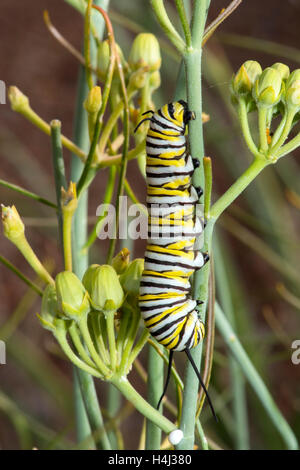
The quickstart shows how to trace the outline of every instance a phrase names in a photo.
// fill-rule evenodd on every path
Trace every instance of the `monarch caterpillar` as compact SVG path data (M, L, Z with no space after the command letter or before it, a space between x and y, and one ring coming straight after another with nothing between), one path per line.
M144 118L138 125L136 129L144 122L150 120L150 125L146 139L146 149L147 155L146 166L148 220L148 240L145 255L145 263L140 285L139 305L145 325L156 340L170 351L167 377L162 396L159 401L158 408L166 391L170 376L173 355L173 351L185 351L205 392L214 417L216 416L208 393L190 353L190 349L198 345L204 337L205 331L203 322L199 319L196 307L201 302L191 299L191 286L189 279L196 269L200 269L208 260L208 255L193 249L196 238L202 231L201 221L196 215L196 205L203 189L192 186L192 176L200 161L191 158L188 152L185 132L188 122L196 117L188 108L187 103L182 100L164 105L158 112L148 111L153 116Z

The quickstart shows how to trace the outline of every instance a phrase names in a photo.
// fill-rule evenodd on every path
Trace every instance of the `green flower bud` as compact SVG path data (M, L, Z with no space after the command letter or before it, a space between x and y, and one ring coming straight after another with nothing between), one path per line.
M135 295L136 296L139 294L140 282L143 270L144 270L144 259L137 258L131 262L124 273L120 277L120 281L126 293Z
M59 310L61 315L71 319L76 320L80 317L89 313L90 309L90 304L88 296L88 293L81 282L78 278L74 273L67 271L59 273L56 277L55 282L57 295L58 305Z
M49 284L45 289L43 294L41 307L41 311L40 315L37 315L43 327L51 331L54 331L56 327L55 324L55 320L59 314L57 298L56 290L54 286Z
M127 248L123 248L113 259L112 262L112 266L118 274L122 274L126 269L129 263L130 252Z
M134 70L138 69L142 67L148 67L149 71L153 72L159 70L161 64L161 60L160 47L158 42L156 38L153 34L149 33L141 33L136 36L133 42L129 57L129 63L130 67Z
M243 96L249 96L251 93L254 84L257 79L262 73L262 69L259 63L252 60L248 60L241 66L237 73L233 76L231 84L232 92L236 97Z
M6 207L2 205L2 219L4 231L4 235L13 242L24 236L25 228L20 216L15 206L8 206Z
M284 84L283 84L281 75L278 70L268 67L262 73L256 81L252 91L253 98L256 100L257 106L270 107L274 106L279 102L284 88L283 89Z
M100 44L98 48L97 55L97 61L99 73L102 80L106 80L105 79L109 65L110 55L110 50L109 41L105 40L100 43ZM122 65L126 72L126 68L128 67L124 58L123 52L118 44L116 44L117 49Z
M282 79L285 80L289 77L290 73L290 69L289 68L286 64L280 63L279 62L272 65L271 68L273 68L279 72L281 76Z
M91 280L91 288L90 295L93 308L105 312L107 311L118 310L124 301L124 294L117 274L113 267L109 265L103 265L96 268L91 273L90 282Z
M300 105L300 69L297 69L292 72L287 80L286 84L285 101L286 105L291 108L291 107L298 108Z
M89 92L87 97L85 101L84 102L84 107L89 114L97 114L100 109L102 101L102 97L101 88L98 86L94 86Z
M10 86L8 90L8 97L10 101L12 110L16 111L17 112L23 112L25 108L29 108L29 101L28 97L21 92L16 86Z
M98 264L91 264L85 272L84 276L83 277L82 282L89 294L91 294L92 288L92 281L95 270L101 266Z

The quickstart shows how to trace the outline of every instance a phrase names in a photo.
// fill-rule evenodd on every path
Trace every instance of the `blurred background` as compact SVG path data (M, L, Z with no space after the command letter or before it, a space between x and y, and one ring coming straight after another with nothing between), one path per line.
M300 309L300 216L300 150L271 167L267 168L221 218L217 231L218 243L215 254L217 298L234 324L242 343L281 411L298 437L300 433L300 365L293 365L291 343L300 337L299 319ZM64 360L52 336L42 329L34 314L40 310L39 298L8 270L0 265L0 338L7 343L7 365L0 365L0 449L43 448L70 448L74 443L74 428L72 408L71 367ZM232 75L246 59L257 59L264 68L276 62L285 62L292 70L300 67L300 0L244 0L239 8L223 24L206 45L203 60L203 79L204 111L211 116L204 129L206 154L212 157L214 198L225 190L247 166L250 156L242 141L235 110L230 102L229 83ZM46 28L43 19L43 10L47 9L55 26L77 49L82 49L83 23L81 15L62 0L26 0L22 2L0 0L0 78L7 86L16 85L29 97L32 108L48 122L54 118L61 119L63 133L71 138L78 69L77 60L57 43ZM246 424L243 444L237 435L233 408L229 353L217 331L213 373L210 392L222 422L217 428L205 406L202 423L214 446L229 449L245 446L258 449L284 449L283 442L248 384L244 385L246 401ZM51 200L55 201L50 139L7 105L0 105L0 138L1 178L29 189ZM117 40L127 58L134 37L138 32L147 31L156 34L162 47L162 86L155 96L156 107L172 100L179 61L177 54L165 38L152 13L148 0L111 0L111 17ZM52 210L0 186L0 202L6 205L15 204L25 222L27 235L36 252L54 273L63 268L57 241L56 219ZM121 429L124 433L125 448L134 450L138 446L142 419L131 407L127 407ZM18 251L0 234L0 252L28 276L34 276ZM90 191L89 214L93 224L96 208L102 200L107 175L104 170L98 176ZM145 202L145 184L135 161L128 166L128 178L141 202ZM91 252L91 262L102 263L108 246L98 240ZM213 20L228 1L212 0L208 20ZM133 370L130 378L141 393L145 394L145 385ZM139 240L132 249L132 257L142 257L145 243ZM106 386L97 382L101 406L105 406ZM181 371L185 358L177 357L176 363ZM168 5L175 19L174 3L170 0ZM140 359L146 367L146 351ZM69 155L65 149L64 154L68 167Z

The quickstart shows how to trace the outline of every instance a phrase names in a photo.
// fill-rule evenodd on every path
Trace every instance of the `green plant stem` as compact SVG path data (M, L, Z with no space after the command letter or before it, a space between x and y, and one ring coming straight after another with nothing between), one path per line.
M253 181L264 168L271 163L269 160L255 158L251 164L246 170L232 185L213 205L210 212L209 218L216 220L229 205L240 195L249 184Z
M4 257L0 254L0 262L8 268L28 286L35 291L38 295L42 297L43 293L43 291L35 284L28 278L22 273L11 263Z
M268 150L267 131L267 117L268 109L265 107L260 107L258 110L259 133L260 137L260 150L263 154L264 153Z
M284 143L291 129L293 120L296 113L296 111L292 110L287 113L287 115L283 129L281 134L274 146L273 145L269 151L270 156L275 157L277 156L277 153L279 149Z
M125 376L117 377L115 376L111 381L112 384L119 389L119 390L125 397L129 402L133 404L136 409L144 416L151 421L163 431L168 434L176 428L176 427L173 423L163 416L144 399L139 394L132 386L129 382Z
M23 115L23 116L31 122L34 126L38 127L41 131L45 133L49 136L51 135L51 129L49 124L40 117L37 113L33 111L29 105L19 112ZM82 149L80 148L68 138L62 135L61 139L63 146L75 154L84 162L86 158L86 155Z
M54 284L54 280L47 270L42 264L32 249L24 235L17 240L11 241L13 242L36 273L46 284Z
M176 7L180 18L185 37L186 45L188 48L191 47L191 33L189 23L187 17L183 0L175 0Z
M240 343L234 331L219 305L216 303L215 308L216 324L221 334L232 353L240 365L247 379L252 386L254 390L274 425L280 434L288 449L298 449L298 445L297 440L293 432L277 407L267 388L248 357L244 349Z
M109 312L106 316L106 320L108 339L110 358L110 365L112 370L114 371L116 370L117 358L116 344L115 337L114 322L114 318L115 312L113 311Z
M151 4L154 10L156 16L162 28L169 39L179 51L183 53L185 47L185 43L179 34L176 30L171 22L165 9L163 0L151 0Z
M1 179L0 180L0 185L7 188L17 192L23 195L24 196L31 198L39 202L55 209L57 209L57 205L54 203L38 195L19 186Z
M261 155L259 151L252 138L251 132L249 126L248 118L247 107L246 103L244 99L240 99L238 105L238 114L240 123L245 141L251 153L256 157L260 157Z
M84 402L87 415L89 419L90 426L93 433L97 449L111 450L111 445L109 440L105 429L101 411L99 407L98 399L94 385L89 379L89 376L86 374L82 374L79 376L80 388L81 388L82 396L86 397Z
M107 183L103 200L103 204L110 204L113 196L114 190L114 186L116 174L116 167L110 167L109 172L108 182ZM100 215L85 244L82 249L83 252L91 247L91 246L95 241L99 232L100 232L103 224L105 220L105 213Z
M192 48L187 49L183 57L186 74L186 85L187 99L189 107L196 114L196 119L189 122L189 140L191 155L199 160L200 166L195 172L193 179L193 185L204 188L205 181L203 165L204 149L202 119L202 99L201 76L202 41L207 14L210 0L204 1L199 1L194 3L192 22ZM190 363L188 363L185 371L184 390L182 412L180 424L180 428L183 432L184 436L182 440L176 448L179 450L186 450L193 449L194 444L195 422L197 403L197 394L199 385L197 377ZM198 299L201 294L201 286L206 285L206 296L200 298L204 300L208 298L208 274L204 275L203 270L199 270L194 276L193 290L194 296ZM201 344L190 352L197 366L200 364L202 348ZM204 311L203 321L205 317L205 309Z
M147 388L147 400L150 405L156 408L162 394L164 382L164 362L155 350L154 348L148 348L148 365L147 369L148 373ZM161 429L148 419L146 422L146 441L145 448L148 450L159 450L161 443ZM160 407L160 411L162 411L162 404ZM162 350L162 346L158 346Z
M85 71L84 67L80 66L79 71L76 106L74 124L74 141L77 146L83 149L84 157L81 162L78 158L76 152L72 155L71 166L71 180L77 183L83 170L83 162L86 161L86 154L89 148L89 139L87 115L83 110L83 103L86 98L88 91L88 87L85 80ZM87 237L88 196L88 191L85 191L80 198L77 209L73 218L72 243L73 265L73 269L76 275L81 279L88 266L88 253L82 253L81 248L85 245ZM74 393L77 436L79 442L90 436L91 430L84 407L83 402L88 399L87 396L82 396L78 385L79 379L74 381ZM104 34L104 23L97 13L98 29L98 33L100 37ZM107 9L109 4L109 0L94 0L94 4L98 4ZM93 43L91 43L91 61L93 65L96 58L96 50ZM86 389L89 391L94 387L93 379L90 375L80 379L90 381L90 387ZM74 373L78 378L87 373L85 371L74 369ZM101 413L98 407L94 409L94 413Z
M109 377L111 374L110 370L108 368L98 354L96 350L89 331L87 321L87 317L85 316L79 320L78 325L85 343L92 359L95 363L100 373L105 377Z

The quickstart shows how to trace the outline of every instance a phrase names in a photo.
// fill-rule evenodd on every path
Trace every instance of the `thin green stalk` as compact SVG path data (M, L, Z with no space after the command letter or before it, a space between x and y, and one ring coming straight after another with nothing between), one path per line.
M108 377L111 375L111 371L109 369L105 364L98 354L96 350L90 334L87 322L87 317L83 316L78 323L78 325L85 343L92 359L95 363L99 371L104 377Z
M0 254L0 262L3 264L9 269L18 277L28 286L35 291L38 295L42 297L43 295L43 291L35 284L28 278L22 273L11 263L4 257Z
M215 306L216 323L221 335L237 361L240 365L247 379L252 386L254 390L274 425L280 434L288 449L298 450L298 445L296 437L285 419L278 408L264 383L254 367L237 337L234 331L217 302Z
M157 353L154 348L148 348L148 365L147 370L148 374L147 387L147 401L152 407L156 408L162 394L164 382L164 362ZM158 450L160 449L162 433L160 428L154 424L149 418L146 422L146 439L145 448L148 450ZM159 409L162 413L162 404ZM162 351L162 346L159 346Z
M82 161L86 161L86 154L89 148L89 139L87 115L83 110L83 103L87 96L88 91L88 87L85 80L85 71L84 67L80 66L79 73L75 114L74 125L74 143L83 150L85 156L84 160L80 161L74 152L72 156L71 165L71 180L77 182L83 170L83 165ZM73 218L72 243L73 265L73 269L76 275L81 279L88 266L88 253L82 253L81 248L85 245L87 237L88 196L88 190L81 195L75 215ZM85 395L83 398L76 379L74 382L74 393L77 435L78 441L81 442L91 434L91 429L87 417L83 403L87 398ZM94 385L92 376L83 376L85 372L79 369L74 369L74 375L81 378L81 382L86 379L90 381L90 387L86 390L90 391ZM94 4L101 5L107 10L109 4L109 0L94 0ZM104 23L101 17L98 24L98 33L100 37L104 34ZM91 61L93 65L96 59L96 50L93 41L91 44ZM98 407L93 411L96 413L101 413Z
M259 127L260 143L260 150L263 154L264 153L268 150L267 131L267 117L268 109L264 107L260 107L258 110L258 123Z
M116 348L115 333L114 320L114 316L115 312L114 311L110 312L106 315L106 320L108 339L110 358L110 365L112 370L114 371L116 370L117 360L117 353Z
M186 45L188 48L191 47L192 40L191 37L191 32L185 8L183 1L184 0L175 0L176 7L180 18L185 37Z
M163 416L145 400L142 397L132 386L129 382L126 377L122 376L123 377L114 377L111 381L112 384L115 385L128 401L133 404L136 409L144 416L155 424L163 431L168 434L172 431L176 429L176 427L173 423Z
M87 415L89 419L90 426L93 433L97 449L111 450L111 445L109 440L105 429L101 411L99 405L96 391L93 382L89 381L89 376L86 374L80 374L79 379L82 396L86 397L84 402Z
M193 157L198 159L200 163L200 168L196 170L193 180L194 185L204 188L204 172L203 165L204 149L202 119L201 56L202 58L202 42L205 24L210 1L208 0L206 2L200 1L194 3L192 22L192 48L186 51L183 57L186 71L186 83L187 99L190 109L195 112L196 119L190 122L189 127L189 141L191 153ZM194 444L195 422L197 403L197 394L199 385L197 377L191 365L187 364L185 373L183 403L180 427L183 432L184 436L182 440L176 448L179 450L185 450L193 449ZM207 290L208 284L208 273L203 275L203 270L199 270L194 277L193 292L197 299L201 293L201 286L205 284ZM191 354L197 366L200 364L202 349L202 344L192 350ZM206 296L200 298L203 300L209 298L206 291ZM203 321L205 317L205 312L204 310Z
M51 130L52 157L55 185L57 206L58 210L57 212L59 228L59 235L61 238L61 243L63 247L62 232L63 234L63 220L61 202L61 189L67 189L67 184L65 174L65 167L64 163L62 147L61 138L61 122L58 120L52 120L50 124Z
M238 107L238 111L239 119L245 141L251 153L256 157L260 157L261 155L259 151L252 138L251 132L249 126L248 116L246 103L244 99L240 99L239 102Z
M254 159L250 166L246 170L218 200L214 204L211 209L210 214L210 218L216 220L223 212L244 190L258 175L270 162L270 161L259 159Z
M39 202L55 209L57 209L57 205L54 203L38 195L19 186L1 179L0 180L0 185L7 188L17 192L23 195L24 196L31 198Z
M109 172L108 182L107 183L103 200L103 204L110 204L113 196L114 190L114 186L116 174L116 167L110 167ZM100 215L98 219L89 236L87 241L81 250L84 252L89 249L96 239L100 231L105 220L105 213Z
M165 33L177 49L183 53L185 49L185 43L178 32L176 30L171 22L165 9L163 0L150 0L156 16L159 22Z

